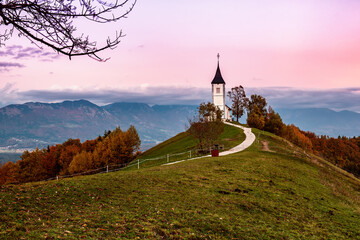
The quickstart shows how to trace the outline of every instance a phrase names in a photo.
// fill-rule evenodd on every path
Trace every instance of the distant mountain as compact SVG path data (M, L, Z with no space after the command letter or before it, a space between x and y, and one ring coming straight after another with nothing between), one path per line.
M102 108L88 101L81 100L79 101L67 101L60 103L49 104L47 103L34 103L32 102L19 105L10 105L0 109L0 146L11 146L14 148L33 148L37 146L42 147L45 145L59 143L69 138L75 138L88 139L93 138L103 133L105 129L111 129L118 124L118 119Z
M83 141L87 139L93 139L100 135L103 135L104 131L113 129L119 126L125 131L132 124L137 128L142 142L142 148L148 148L158 143L171 137L179 132L184 131L187 119L194 115L196 110L196 106L184 106L180 105L162 106L156 106L151 107L143 103L116 103L101 107L85 100L77 101L65 101L61 103L29 103L5 106L7 107L0 108L0 150L44 147L65 141L69 138L79 138Z
M188 119L195 115L197 106L191 105L155 105L151 107L147 104L141 103L130 103L123 102L119 103L115 103L102 107L120 120L120 126L127 129L130 125L134 125L138 131L142 140L142 144L145 149L150 147L175 135L180 132L184 131Z
M325 135L333 137L344 136L352 137L355 136L360 136L360 114L355 112L347 111L342 111L338 112L325 108L315 108L297 109L279 108L274 110L278 112L282 118L284 123L289 124L293 124L297 126L302 130L314 132L318 135Z
M85 100L65 101L61 103L29 103L6 106L0 109L0 152L6 152L10 149L40 148L62 142L70 138L79 138L83 141L87 139L93 139L100 135L103 135L104 131L114 129L119 125L124 131L131 125L135 126L139 133L142 143L142 150L147 149L185 130L188 119L195 115L197 106L193 105L158 105L150 106L144 103L129 103L123 102L110 104L102 107ZM340 136L360 136L360 114L348 111L337 112L327 109L274 109L279 112L284 122L288 124L294 124L304 130L312 131L319 135L327 135L335 137Z

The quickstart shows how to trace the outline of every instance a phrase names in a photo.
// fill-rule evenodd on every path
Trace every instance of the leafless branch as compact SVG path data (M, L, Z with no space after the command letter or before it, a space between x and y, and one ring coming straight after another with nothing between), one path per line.
M110 0L106 1L98 0L0 0L0 24L9 27L0 34L0 47L6 41L10 39L16 29L20 36L24 36L37 45L42 44L52 48L56 51L69 57L86 55L96 60L103 61L107 60L102 58L97 54L106 49L113 49L120 43L120 39L124 36L121 31L116 33L115 38L108 37L104 46L98 47L96 41L89 41L89 36L83 34L76 36L77 30L73 21L76 19L84 19L98 23L107 23L114 22L126 17L131 12L135 5L136 0Z

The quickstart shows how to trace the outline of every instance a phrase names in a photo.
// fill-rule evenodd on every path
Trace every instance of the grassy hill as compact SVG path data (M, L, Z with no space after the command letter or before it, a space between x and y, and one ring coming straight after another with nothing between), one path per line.
M248 150L230 156L193 160L169 166L158 166L61 180L57 181L33 183L16 186L4 186L0 188L0 239L16 238L35 239L41 238L60 239L107 239L111 238L126 239L305 239L360 239L360 181L332 165L297 148L280 138L264 132L254 131L258 139ZM263 151L261 141L268 142L270 151ZM154 156L164 150L151 151ZM175 142L167 146L176 146Z
M171 138L163 142L148 150L142 154L138 158L142 162L141 167L148 167L155 166L167 163L166 155L169 154L170 155L169 160L171 162L184 159L191 157L188 152L191 151L192 153L192 157L200 155L196 153L197 148L198 140L193 137L187 132L182 132ZM245 135L243 131L239 128L234 127L224 124L224 131L219 137L215 143L224 148L224 150L229 149L241 143L245 139ZM161 157L163 158L155 161L145 161L148 159L159 158L157 157Z

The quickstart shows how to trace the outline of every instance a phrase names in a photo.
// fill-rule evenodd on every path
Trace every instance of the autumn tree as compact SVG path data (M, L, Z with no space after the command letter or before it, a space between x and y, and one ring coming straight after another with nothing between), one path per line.
M68 139L67 141L62 144L60 150L59 161L60 167L61 169L59 174L61 175L65 175L69 174L68 168L70 164L74 157L75 156L79 153L80 153L81 147L81 143L79 139Z
M127 131L122 131L119 127L112 131L106 131L103 137L98 138L94 140L87 140L82 144L79 139L69 139L62 144L59 144L42 149L37 149L33 151L25 151L22 155L20 160L14 164L12 163L6 163L0 169L0 184L17 183L22 183L26 182L44 180L55 177L59 175L63 175L86 172L98 167L103 167L109 164L115 164L128 163L136 157L141 143L140 139L135 127L131 126Z
M119 43L121 38L124 36L121 31L117 32L113 38L108 37L105 44L99 47L95 41L91 41L88 35L78 32L77 28L81 25L76 23L89 24L93 23L106 24L125 18L134 7L136 0L113 0L105 1L83 0L2 0L0 3L0 25L5 27L2 33L0 33L0 45L12 37L14 33L30 40L30 42L39 46L44 45L51 48L57 52L65 55L69 57L85 55L89 56L97 60L104 60L97 55L102 50L115 48Z
M47 176L46 171L42 163L42 159L45 153L45 150L42 150L37 148L37 149L31 152L26 151L21 155L21 159L17 163L18 167L19 175L18 177L20 182L26 182L35 181L39 179L43 179Z
M217 107L213 104L208 102L208 103L201 103L198 109L198 114L193 120L189 120L189 132L194 138L198 139L199 143L198 145L200 149L210 149L211 147L224 130L223 122L221 121L222 117L222 111Z
M83 151L75 156L71 162L68 170L70 174L79 173L85 172L94 168L95 168L95 165L93 160L93 156L91 152L89 152Z
M250 115L254 109L255 105L256 106L265 120L267 113L266 105L267 107L267 102L265 98L260 95L254 94L255 95L251 95L248 106L248 115Z
M312 151L312 143L308 137L306 136L304 132L299 129L299 128L292 124L285 127L283 131L283 137L285 138L294 144L306 150Z
M61 145L59 144L56 146L49 146L44 153L43 157L42 158L42 165L47 174L47 178L51 178L57 176L59 173L61 169L60 163L59 161L59 157L61 153L60 148Z
M198 118L202 121L206 120L211 122L214 121L221 121L222 116L223 112L216 106L212 103L209 102L205 103L201 103L199 107L198 108Z
M249 101L249 100L246 96L244 88L240 85L239 87L235 87L230 90L232 91L228 91L228 97L231 99L232 103L232 108L231 106L232 114L236 117L236 121L239 122L239 118L244 114L245 109L247 109Z
M130 126L128 130L125 132L118 127L98 143L93 153L93 162L96 167L103 167L112 164L116 164L129 163L135 158L135 154L139 149L141 141L137 132L134 126Z
M97 142L96 140L86 140L81 146L81 151L92 152L95 150Z
M2 185L10 183L18 183L18 175L19 177L18 170L18 165L15 164L11 162L6 162L0 169L0 185Z
M277 113L269 106L265 122L264 130L275 134L279 136L283 136L282 135L285 125L282 120L279 114L280 113Z
M258 129L263 130L263 129L265 125L265 120L262 114L257 105L254 105L252 108L252 110L248 116L247 121L247 123L249 127L253 127Z

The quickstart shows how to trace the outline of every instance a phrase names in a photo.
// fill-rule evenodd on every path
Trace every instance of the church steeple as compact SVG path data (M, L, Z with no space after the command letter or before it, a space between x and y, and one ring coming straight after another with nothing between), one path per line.
M212 89L212 103L222 111L223 113L222 119L227 120L231 120L230 111L231 110L227 105L226 107L225 96L225 82L221 74L219 63L220 54L217 55L218 60L218 64L215 76L212 82L211 81Z
M221 74L220 68L219 66L219 62L220 54L217 55L218 60L218 64L216 73L214 78L212 82L210 83L213 84L225 84L225 82Z

